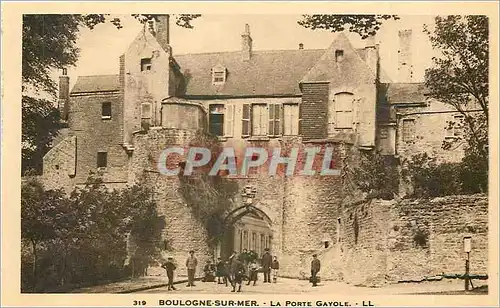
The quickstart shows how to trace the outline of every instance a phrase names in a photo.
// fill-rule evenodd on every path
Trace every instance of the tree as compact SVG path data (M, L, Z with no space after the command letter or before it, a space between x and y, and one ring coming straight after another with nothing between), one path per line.
M27 178L22 186L21 195L21 239L31 246L33 259L32 264L32 288L36 288L37 284L38 255L39 245L43 242L56 238L57 235L54 229L54 225L59 216L57 215L58 211L63 205L65 201L64 193L61 191L45 191L41 183L34 178Z
M41 172L43 156L47 153L60 127L58 112L55 102L57 90L57 83L51 78L51 74L54 70L76 65L79 55L79 50L76 45L79 31L83 26L92 29L97 25L106 22L114 24L118 29L122 28L120 19L112 17L108 14L89 14L85 15L73 14L24 14L23 18L22 41L22 97L23 129L22 174L33 168L37 173ZM176 24L181 27L192 28L191 21L201 16L193 14L181 14L176 16ZM143 23L156 18L161 15L143 14L132 14L139 22ZM44 99L39 98L45 94L50 98Z
M487 190L488 164L488 125L489 83L488 79L489 73L489 38L488 17L479 15L461 16L454 15L435 18L435 29L431 30L425 26L424 31L428 34L433 47L441 52L441 56L433 58L433 67L425 71L425 83L431 97L451 106L463 115L466 131L465 138L467 142L464 161L473 163L473 166L466 163L465 168L469 170L471 178L477 185L476 189L471 190L483 191ZM480 112L469 112L475 108Z
M312 30L319 29L331 30L333 32L340 32L346 30L360 35L364 39L370 36L375 35L384 21L390 19L396 20L400 18L395 15L303 15L301 20L298 21L298 24Z

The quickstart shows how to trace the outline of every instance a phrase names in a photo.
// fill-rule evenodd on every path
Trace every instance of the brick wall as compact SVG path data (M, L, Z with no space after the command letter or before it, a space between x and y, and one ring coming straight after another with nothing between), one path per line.
M301 129L304 140L315 139L321 139L326 138L328 133L327 129L328 125L328 109L329 87L329 83L311 83L311 84L302 84L302 102L300 106L301 118Z

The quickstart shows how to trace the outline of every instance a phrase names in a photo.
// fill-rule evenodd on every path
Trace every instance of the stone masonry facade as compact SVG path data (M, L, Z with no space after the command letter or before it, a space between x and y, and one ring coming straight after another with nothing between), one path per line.
M160 213L167 223L161 241L165 256L170 255L178 259L179 273L184 271L184 260L189 250L195 250L201 263L218 257L223 243L209 246L207 230L193 214L187 201L179 192L181 184L179 177L160 174L158 164L160 155L166 148L175 146L186 148L198 137L209 136L217 138L221 146L234 148L239 168L246 148L253 147L281 150L280 156L287 156L294 147L299 151L297 166L292 176L285 176L282 167L277 175L269 175L268 163L245 175L230 179L239 187L226 214L229 218L233 210L251 210L262 226L267 225L271 234L269 248L280 261L280 276L303 278L309 277L311 254L317 253L322 263L321 277L356 284L375 285L446 273L461 273L463 269L462 237L467 233L473 236L472 271L479 274L487 273L487 196L452 196L435 200L367 201L362 194L349 195L343 176L347 171L346 160L356 161L361 152L381 151L384 155L404 159L425 151L441 161L459 161L463 154L459 126L451 127L446 123L459 119L456 112L445 105L427 98L424 85L411 81L412 67L406 59L400 73L408 76L408 83L393 83L380 66L377 45L369 38L365 48L354 48L345 35L339 34L326 50L309 50L253 51L249 26L242 34L242 51L200 54L176 55L168 43L168 18L159 17L155 32L142 31L119 59L118 75L80 76L70 93L60 93L63 115L68 124L68 133L44 158L44 183L47 188L64 188L69 192L76 186L84 184L90 172L100 172L106 185L117 188L143 181L153 188ZM319 170L327 146L335 150L330 168L340 170L340 176L302 176L298 173L305 164L304 150L312 147L320 148L313 170ZM256 195L250 207L245 208L241 192L248 184L256 188ZM165 167L171 170L181 166L186 157L169 156ZM411 32L401 32L402 51L408 55ZM447 138L455 139L457 146L448 150L442 150L442 141ZM62 91L69 91L67 76L62 76Z

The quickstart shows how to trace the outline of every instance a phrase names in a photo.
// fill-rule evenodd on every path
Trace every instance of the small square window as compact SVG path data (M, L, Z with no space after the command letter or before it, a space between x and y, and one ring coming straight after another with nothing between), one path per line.
M226 79L226 69L223 67L217 67L212 69L212 83L215 85L219 85L225 83Z
M141 71L150 71L152 66L151 62L151 58L144 58L142 59L141 60Z
M343 50L336 50L335 53L335 58L336 62L341 62L343 59L344 54Z
M111 117L111 103L109 102L103 102L102 105L102 112L101 114L103 119L110 119Z
M98 152L97 155L97 168L106 168L107 166L107 152Z

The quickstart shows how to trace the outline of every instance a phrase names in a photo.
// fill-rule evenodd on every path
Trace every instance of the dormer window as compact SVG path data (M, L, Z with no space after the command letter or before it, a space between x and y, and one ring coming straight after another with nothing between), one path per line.
M151 58L144 58L142 59L141 60L141 71L150 71L152 66L151 63Z
M335 58L336 62L341 62L343 60L344 52L343 50L336 50L335 53Z
M226 79L227 71L225 67L224 67L219 66L212 69L212 83L215 85L220 85L225 83Z

